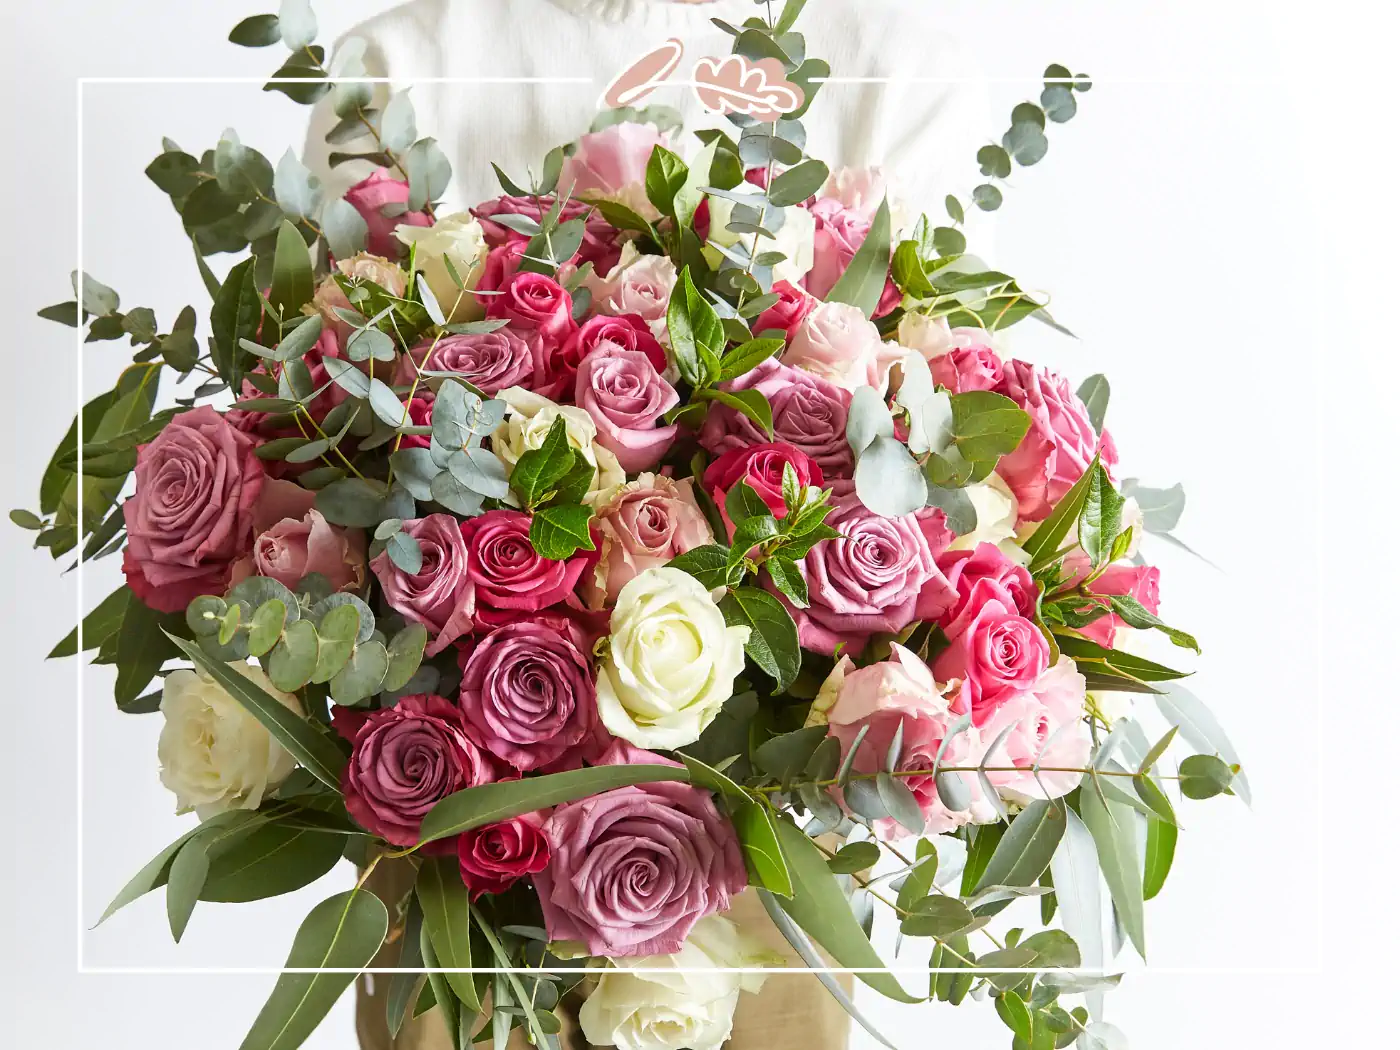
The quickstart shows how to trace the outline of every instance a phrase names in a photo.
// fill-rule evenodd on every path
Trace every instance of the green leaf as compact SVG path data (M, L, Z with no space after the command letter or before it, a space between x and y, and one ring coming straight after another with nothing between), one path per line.
M210 871L199 896L201 900L223 902L248 902L292 892L320 879L341 860L346 841L345 836L274 821L253 827L245 833L224 837L209 846Z
M278 232L273 264L273 276L268 300L280 311L283 323L299 315L302 306L311 301L315 290L312 262L306 243L291 222L284 220Z
M1134 598L1129 595L1108 595L1113 609L1128 626L1139 629L1154 629L1166 635L1176 646L1194 650L1198 655L1201 651L1199 644L1192 635L1169 626L1144 607Z
M1201 800L1213 797L1229 790L1234 775L1229 766L1219 758L1213 755L1197 754L1184 759L1179 766L1179 787L1183 795L1194 800Z
M695 214L705 196L703 187L712 183L711 174L719 144L719 139L712 139L697 155L688 170L684 182L674 196L674 215L678 227L683 231L693 226Z
M919 253L919 244L913 240L905 240L898 245L895 251L891 268L891 274L900 290L917 298L926 298L934 294L934 289L926 274Z
M270 680L277 688L290 692L300 689L312 678L320 658L320 641L314 625L305 620L298 620L286 626L282 639L270 653L265 668Z
M465 789L439 801L423 820L421 834L423 842L433 841L525 813L591 796L620 786L667 781L687 782L690 776L682 766L647 764L600 766L510 781L502 781Z
M1065 825L1063 804L1034 799L1015 818L1000 839L976 885L976 891L993 885L1024 887L1033 886L1049 864L1064 833Z
M1007 397L990 391L972 391L951 396L953 443L964 458L974 462L991 461L1015 451L1029 428L1030 416Z
M118 910L147 893L166 884L173 861L177 854L188 841L196 835L248 820L252 816L246 811L232 811L217 815L188 831L164 849L131 878L107 907L98 921L99 925Z
M533 513L529 533L531 544L541 557L552 560L563 560L569 558L579 549L594 550L595 546L590 534L589 525L592 515L592 508L582 505L561 504L538 509Z
M972 195L974 203L981 209L985 211L993 211L999 208L1003 199L1001 191L996 187L990 184L981 184L974 188Z
M785 340L780 338L756 338L743 343L729 350L721 360L719 378L720 382L727 382L746 374L759 364L781 351L785 346ZM771 408L769 415L771 431Z
M1209 708L1193 694L1179 685L1171 685L1167 692L1153 698L1167 722L1178 727L1182 736L1194 747L1204 752L1217 753L1231 768L1240 766L1240 760L1230 740ZM1245 775L1241 772L1235 774L1232 789L1246 804L1250 804L1251 796Z
M255 275L255 260L250 258L234 266L229 272L219 289L211 310L210 319L214 342L211 352L212 361L220 376L234 389L242 370L238 368L240 340L253 337L258 329L262 312Z
M116 636L117 679L114 692L116 702L121 705L131 702L144 691L168 657L175 655L175 651L165 639L165 626L173 627L176 617L164 615L151 609L139 600L131 599L128 603Z
M675 198L686 183L689 170L683 159L664 147L658 146L652 150L645 172L645 191L650 202L664 216L675 218Z
M774 586L798 608L806 608L809 600L808 584L794 561L775 553L764 562L764 566Z
M888 199L882 201L873 219L869 232L843 273L826 297L827 302L844 303L858 307L868 318L873 316L883 293L890 266L891 244L890 217Z
M246 17L236 25L230 33L228 38L230 42L245 47L253 48L269 46L282 40L278 17L273 14L260 14Z
M562 415L555 420L539 448L526 451L519 458L510 476L510 486L520 497L525 506L531 507L544 500L552 489L569 471L573 463L573 450L569 444L565 419Z
M773 435L772 408L766 396L759 390L750 388L730 392L712 388L698 391L696 395L700 400L710 400L717 401L738 412L754 422L770 441Z
M83 650L96 649L119 631L133 596L129 587L122 586L107 597L82 620ZM47 658L51 659L75 655L78 651L78 630L76 627L50 651Z
M800 204L816 194L825 184L830 173L828 166L820 160L808 159L774 177L769 187L768 194L769 201L774 207L783 208Z
M1161 820L1149 820L1147 824L1142 893L1144 901L1153 899L1162 889L1172 865L1178 834L1177 825Z
M389 664L389 659L386 646L377 640L371 640L355 645L348 661L330 679L330 693L335 702L342 705L357 704L379 692Z
M304 718L289 709L246 677L206 653L198 646L165 632L167 637L199 668L212 678L261 722L273 737L300 763L327 786L338 792L341 772L346 764L345 756L330 739Z
M997 1014L1019 1039L1029 1043L1032 1037L1032 1024L1031 1015L1024 1001L1013 991L1009 990L997 996L994 1001Z
M210 861L201 835L189 841L176 855L169 870L166 900L168 919L173 939L178 943L183 935L208 875L210 867Z
M753 761L765 773L785 783L801 776L815 752L827 735L827 727L823 725L805 727L772 737L753 749Z
M1139 955L1145 959L1143 912L1144 885L1131 823L1133 816L1130 808L1114 801L1100 799L1096 791L1086 788L1080 791L1080 817L1094 839L1099 863L1119 917Z
M1006 178L1010 175L1012 166L1010 157L1006 150L999 146L992 144L988 144L979 149L976 156L982 175L997 178Z
M316 906L302 923L286 961L286 968L326 970L330 968L356 970L369 965L383 943L388 929L388 913L383 903L371 892L358 888L334 896ZM355 973L318 972L281 974L270 996L241 1045L239 1050L292 1050L305 1041L345 990L355 981Z
M449 969L470 969L473 964L470 939L471 921L469 894L460 876L455 853L449 857L426 858L418 874L415 890L422 909L424 929L430 937L439 966ZM448 972L443 975L457 997L473 1011L480 1012L483 1006L477 996L473 974Z
M1032 570L1051 563L1072 526L1077 519L1084 502L1095 469L1099 463L1097 454L1087 470L1028 538L1021 545L1026 554L1031 557Z
M1079 517L1079 544L1096 568L1104 564L1121 529L1121 514L1124 498L1117 493L1105 468L1100 464L1094 464L1088 472L1090 478Z
M1087 378L1078 388L1077 395L1084 404L1092 424L1096 432L1101 432L1110 396L1110 384L1103 374L1096 374Z
M783 897L792 897L794 889L779 843L775 820L767 807L751 800L736 807L732 814L732 821L742 847L750 878L750 884L760 886Z
M880 849L876 843L868 841L851 842L842 847L833 858L828 859L828 868L835 874L851 874L860 872L873 867L880 860Z
M750 627L750 635L744 649L758 666L775 680L777 690L781 692L791 684L801 667L801 653L798 642L796 625L785 607L772 594L754 587L739 587L731 590L718 604L730 626L741 625Z
M712 590L727 585L729 568L729 549L717 544L706 544L687 551L668 562L668 567L677 568L692 575L707 588Z
M708 387L719 373L719 356L725 342L722 323L714 309L696 287L688 266L683 268L673 290L667 312L667 325L672 351L682 378L696 388Z
M971 895L980 882L982 876L1007 828L1007 824L999 823L977 825L972 842L968 849L959 893L965 897Z

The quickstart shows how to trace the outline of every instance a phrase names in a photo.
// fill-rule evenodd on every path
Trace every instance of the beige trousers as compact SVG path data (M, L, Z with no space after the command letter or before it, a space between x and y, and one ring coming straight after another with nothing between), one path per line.
M730 1050L844 1050L848 1042L850 1019L813 973L773 973L758 994L741 994L731 1036L725 1046ZM357 998L356 1026L361 1050L450 1050L451 1044L440 1010L434 1009L406 1022L395 1039L387 1031L385 1000L391 978L387 974L364 975L356 982ZM804 964L769 918L755 892L740 893L728 915L748 933L797 967ZM390 908L412 888L413 868L406 862L380 862L367 884ZM560 1042L563 1050L590 1050L577 1025L577 1003L566 999L557 1010L561 1023ZM372 964L377 967L393 967L397 961L400 947L398 943L386 944ZM510 1050L532 1050L519 1028L512 1035ZM845 974L838 978L850 991L851 978Z

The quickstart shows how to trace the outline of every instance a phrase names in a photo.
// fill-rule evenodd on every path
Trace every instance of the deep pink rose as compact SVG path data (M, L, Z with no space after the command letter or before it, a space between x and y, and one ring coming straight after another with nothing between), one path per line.
M644 352L613 347L601 347L585 357L579 368L575 388L575 404L586 411L597 427L597 442L615 454L623 470L629 474L653 468L670 448L678 429L677 425L658 425L662 415L680 402L677 392L657 371Z
M526 271L514 273L504 284L500 294L490 297L487 306L488 316L507 318L519 329L538 331L542 338L555 346L561 345L577 327L571 316L572 300L568 292L554 279L542 274Z
M557 807L545 826L552 853L548 866L534 877L549 939L581 941L591 955L644 956L675 953L699 918L729 909L731 898L748 883L744 862L732 824L718 812L709 792L681 782L656 782L614 789ZM599 764L677 764L619 741L602 758Z
M807 609L792 609L802 648L831 655L839 648L853 655L862 651L873 633L897 633L916 619L916 608L922 590L939 575L929 540L930 531L943 546L952 538L941 525L942 512L922 523L914 514L888 519L867 510L853 491L834 497L827 523L843 535L817 544L797 566L808 585L809 605Z
M421 359L422 367L432 371L446 371L455 372L490 396L512 386L531 387L531 377L535 371L536 354L533 347L540 342L537 332L521 332L507 326L489 333L446 335L436 341L421 344L414 349L415 360Z
M987 722L1004 699L1029 687L1049 666L1049 650L1046 640L1034 622L1021 615L1006 588L985 577L974 584L967 600L967 609L959 629L949 635L950 645L935 659L934 672L940 682L958 678L964 682L960 708L971 712L974 725L981 726Z
M1088 725L1083 721L1086 681L1070 658L1063 657L1043 674L1027 690L1005 699L982 729L982 739L990 743L1010 728L1000 747L987 758L986 765L993 767L1015 766L1017 771L991 772L987 775L1000 795L1023 804L1029 800L1060 797L1078 786L1082 774L1062 771L1085 768L1092 748Z
M1003 366L995 351L986 346L957 347L928 361L934 382L954 393L993 390L1001 383L1003 376Z
M475 743L523 773L551 764L592 734L597 717L594 683L587 641L582 631L560 617L547 620L519 620L492 631L475 644L464 664L459 700L467 733Z
M747 482L764 501L776 518L785 517L787 511L782 492L784 465L791 464L802 487L821 486L824 481L822 469L812 458L792 445L784 442L768 442L726 452L710 464L704 475L704 486L722 509L727 492L740 481Z
M536 612L570 598L581 574L590 563L593 552L581 552L564 561L548 560L536 553L529 539L530 515L519 510L493 510L460 523L460 531L466 547L467 573L475 588L478 618L484 621L499 622L503 619L489 614L509 611Z
M627 484L596 511L595 525L600 556L594 572L583 575L580 586L590 609L602 609L615 600L623 585L646 569L662 566L684 552L715 541L710 527L695 499L691 478L678 482L668 477L647 473Z
M386 552L381 552L370 565L379 582L386 603L410 621L423 624L433 636L425 651L428 656L435 655L462 636L470 632L477 599L469 566L468 550L458 520L450 514L436 513L420 519L405 520L402 531L418 541L423 563L418 574L408 574L393 563Z
M752 326L753 332L758 335L771 330L781 330L785 339L791 339L799 326L819 300L804 290L786 281L778 281L773 284L771 292L779 297L778 301L758 315Z
M649 217L656 217L655 208L646 200L644 185L647 166L656 146L668 146L668 140L653 125L623 122L594 133L586 134L579 139L574 153L565 160L558 182L560 189L580 198L601 197L622 200Z
M334 590L360 590L365 580L365 537L363 531L331 525L314 507L315 493L289 481L267 479L254 509L253 526L255 535L251 554L235 563L231 576L232 584L253 575L270 577L293 589L308 574L316 573L324 576Z
M583 359L598 348L611 347L643 352L659 374L667 369L667 360L665 351L653 335L645 320L636 314L623 314L618 316L600 315L588 319L572 334L558 354L564 367L576 371Z
M138 448L135 473L136 491L122 506L129 539L122 563L128 586L145 605L160 612L182 612L191 600L202 594L222 594L229 581L233 562L248 553L252 542L253 513L265 481L264 467L255 454L256 442L233 426L211 407L201 406L176 415L151 442Z
M619 233L595 210L579 199L569 199L558 216L561 223L586 216L584 238L575 258L579 264L593 262L596 273L606 274L616 262L620 253ZM512 229L491 219L499 215L522 215L538 222L554 207L556 200L554 194L541 197L528 196L524 197L501 196L484 203L471 210L480 222L489 245L494 248L509 243L527 243L530 238L527 234Z
M1034 618L1038 597L1038 590L1027 570L1008 559L993 543L980 543L974 550L946 551L937 556L938 567L947 585L939 594L929 594L920 602L919 618L936 620L950 634L960 634L968 621L978 612L971 599L974 587L980 580L989 579L1005 590L1020 616Z
M308 412L319 423L334 407L344 401L348 395L343 387L331 382L324 363L326 358L342 357L337 337L331 329L324 329L316 343L301 359L308 369L311 390L322 390L307 406ZM237 429L263 441L285 437L300 437L304 434L291 417L231 408L225 414L225 419ZM298 474L315 466L315 462L304 465L288 464L282 461L273 461L265 464L270 473L278 477ZM245 377L241 391L241 399L259 399L269 397ZM259 363L252 374L268 375L266 363Z
M1097 596L1124 595L1135 599L1150 613L1157 615L1160 605L1159 591L1160 571L1154 566L1138 566L1127 563L1116 563L1109 566L1089 586L1089 591ZM1113 648L1120 631L1127 626L1116 613L1110 612L1077 630L1084 636L1108 648ZM1064 566L1074 580L1081 580L1087 576L1090 567L1087 557L1077 549L1065 558Z
M352 205L364 220L368 228L366 248L372 254L392 259L400 255L404 247L394 236L394 230L401 225L426 227L432 225L432 218L425 213L404 211L394 215L384 215L384 206L406 206L409 199L408 183L392 177L387 169L379 168L366 178L348 189L343 198Z
M550 858L549 841L543 830L543 818L537 813L529 813L467 831L456 837L460 874L474 901L484 894L501 894L522 877L536 874L544 869Z
M354 748L341 780L346 809L357 823L395 846L416 845L422 819L435 804L452 793L498 779L491 760L472 743L463 731L458 710L445 698L422 694L401 697L395 706L363 714L336 707L333 715L337 729L350 740Z
M434 392L425 387L421 387L408 404L408 424L412 426L425 427L431 425L432 408L435 398ZM399 447L408 448L427 448L431 447L430 434L403 434L399 442Z
M519 271L527 241L512 241L489 250L473 290L478 302L487 309L493 300L499 298L506 284Z
M793 446L816 462L826 479L850 478L855 460L845 434L851 392L822 377L769 358L739 378L723 385L725 391L757 390L766 396L773 411L773 439ZM762 430L747 416L717 402L711 406L698 435L701 445L714 456L768 441Z
M1043 520L1086 470L1097 449L1101 454L1101 461L1110 474L1117 461L1117 453L1106 433L1101 440L1095 432L1085 407L1063 376L1019 360L1005 362L1002 382L996 391L1008 397L1030 415L1030 429L1016 451L1000 460L996 470L1017 497L1019 518L1023 521Z

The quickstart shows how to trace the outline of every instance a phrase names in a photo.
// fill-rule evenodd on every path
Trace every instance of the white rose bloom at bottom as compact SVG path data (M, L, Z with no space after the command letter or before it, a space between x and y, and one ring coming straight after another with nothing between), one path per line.
M165 678L160 709L165 720L158 741L161 782L177 796L177 813L196 811L202 820L232 809L257 809L268 790L282 783L295 767L295 760L235 698L202 672L178 669ZM302 710L296 697L277 689L259 667L242 661L227 665L301 715Z
M601 662L597 683L597 704L604 726L614 735L644 749L674 749L696 741L732 694L734 679L744 668L744 646L751 632L747 626L729 626L708 590L694 577L678 568L660 567L644 570L621 588L611 618L607 652Z
M622 1050L718 1050L730 1034L740 992L758 992L767 975L759 973L694 972L709 968L782 967L783 958L770 952L740 932L734 922L720 915L710 915L696 923L679 952L666 956L618 958L597 980L597 985L580 1009L579 1020L585 1038L594 1046L615 1046Z

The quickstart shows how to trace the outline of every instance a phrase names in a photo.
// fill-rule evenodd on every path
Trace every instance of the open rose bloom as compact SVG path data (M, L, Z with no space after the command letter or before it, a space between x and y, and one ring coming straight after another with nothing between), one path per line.
M1122 942L1144 952L1143 902L1163 887L1182 808L1213 794L1249 795L1234 749L1200 701L1180 687L1195 640L1171 623L1171 566L1153 564L1181 512L1181 491L1132 481L1106 426L1108 380L1063 375L1011 352L1018 325L1045 304L967 250L958 198L932 200L922 220L891 205L892 172L827 168L796 120L744 119L703 142L614 113L526 173L502 171L498 197L447 208L449 162L405 91L374 111L380 167L332 200L283 160L272 196L300 214L229 188L262 158L231 137L201 156L170 149L148 169L202 248L230 237L200 225L197 194L267 231L221 282L207 333L204 307L155 323L89 277L78 287L95 339L121 328L139 348L115 387L92 400L45 472L38 513L15 512L53 554L88 559L119 551L124 583L85 620L80 646L115 668L117 706L162 720L156 767L176 809L204 819L120 894L118 905L168 882L171 926L182 934L196 900L246 901L307 886L349 856L365 876L311 913L288 962L437 969L430 991L450 1026L495 1010L495 1029L548 1046L571 1007L589 1041L636 1050L757 1050L739 1004L763 982L728 970L775 964L879 969L864 911L942 963L1117 972L1101 925L1114 915ZM1078 985L1032 977L991 990L1021 1046L1067 1045ZM286 976L246 1045L290 1049L328 1000L290 1017ZM800 32L749 20L740 49L801 56ZM1073 108L1073 88L1051 84L1043 98L1054 119L1016 125L1032 146ZM394 978L379 1028L413 1026L414 991ZM755 67L778 92L788 76L810 97L821 85L771 56ZM540 973L582 959L590 979L555 986ZM525 966L522 981L472 979L471 968ZM875 974L861 979L897 999L917 984ZM267 19L240 26L234 39L263 41ZM339 84L326 105L355 108Z

